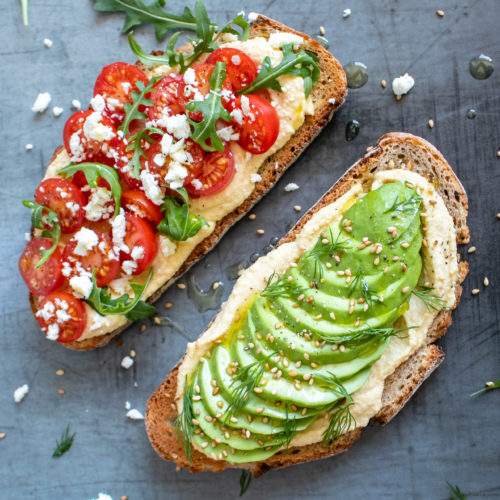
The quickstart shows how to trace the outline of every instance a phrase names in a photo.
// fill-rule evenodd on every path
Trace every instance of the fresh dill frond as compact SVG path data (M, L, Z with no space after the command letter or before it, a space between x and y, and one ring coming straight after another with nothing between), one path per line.
M488 391L500 388L500 379L497 380L493 382L486 382L485 387L471 394L470 397L472 397L478 394Z
M185 387L183 397L183 407L182 411L175 420L174 425L176 432L177 440L180 441L182 433L182 442L185 454L191 463L192 457L191 441L194 434L195 426L193 422L194 416L192 405L194 390L194 384L188 384L187 377L185 378Z
M385 214L392 212L396 212L395 214L397 217L397 212L402 212L402 213L406 212L410 212L416 210L420 205L422 201L422 197L415 192L411 197L406 199L402 201L399 200L399 195L397 195L391 207L387 209L384 213Z
M406 328L396 329L392 327L369 328L359 331L349 330L345 335L333 337L319 333L316 334L322 339L325 340L329 343L337 343L337 344L349 342L356 342L370 336L379 338L379 340L386 340L391 337L396 336L399 338L405 338L405 336L399 335L403 332L407 331L407 330L416 328L415 326L405 327Z
M288 405L286 405L286 418L284 424L284 430L283 435L284 433L283 439L282 446L285 445L287 450L288 450L291 441L297 432L297 422L295 416L293 419L289 418L288 409Z
M240 480L240 497L244 495L248 488L251 482L252 476L251 470L243 469L241 473Z
M70 449L73 443L76 433L74 433L71 435L69 434L70 430L70 426L68 425L63 433L62 433L60 441L56 441L56 447L53 453L52 457L60 457Z
M460 489L457 485L453 486L447 480L447 483L452 493L452 495L450 495L450 500L467 500L466 496Z
M379 296L371 289L369 285L364 278L361 278L360 283L360 285L361 293L366 303L371 306L376 302L379 301Z
M284 276L278 278L274 271L269 278L268 277L266 288L261 292L261 296L268 297L277 297L290 298L294 299L301 294L305 292L307 288L299 286L293 282L288 282L288 279Z
M414 289L412 293L416 296L422 301L423 301L428 311L432 310L436 311L440 311L444 309L447 309L446 302L443 298L431 293L433 289L432 287L420 286Z
M348 297L351 297L353 294L357 289L361 292L361 288L362 282L364 282L368 288L368 285L364 279L363 277L364 273L362 266L360 266L352 277L351 280L348 285Z

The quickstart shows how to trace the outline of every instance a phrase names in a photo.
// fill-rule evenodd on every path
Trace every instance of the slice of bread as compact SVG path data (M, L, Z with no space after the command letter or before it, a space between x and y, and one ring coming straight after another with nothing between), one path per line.
M311 96L314 103L314 115L306 115L304 122L285 145L267 159L258 172L262 179L255 184L255 188L249 197L233 211L217 222L215 230L196 246L175 274L147 300L152 304L170 286L192 266L207 254L219 241L228 229L246 214L263 196L269 192L283 174L296 160L333 117L333 113L342 105L347 94L346 78L342 66L324 47L307 35L296 31L278 22L260 15L250 28L250 38L260 37L269 38L270 34L277 31L296 34L304 38L303 48L317 55L321 73L319 81L312 89ZM106 345L130 324L129 323L120 328L108 333L79 341L63 344L66 347L78 350L88 350ZM30 294L31 309L36 312L40 298ZM53 161L64 146L59 146L53 154ZM145 68L139 63L135 63L140 67Z
M342 178L301 218L293 229L281 239L277 246L294 240L307 221L321 208L332 203L345 193L357 182L368 183L375 171L388 170L401 167L402 163L409 169L428 179L443 199L454 222L458 244L469 243L469 232L466 222L468 203L466 194L460 182L442 155L433 145L418 137L403 133L390 133L383 136L374 148L348 170ZM388 423L400 410L426 378L437 368L444 358L443 350L431 343L444 335L451 322L452 311L457 305L462 291L461 284L468 271L467 263L463 262L459 264L459 272L455 292L455 304L449 309L443 310L438 313L427 333L425 344L393 372L385 381L381 409L373 419L380 424ZM217 472L236 465L223 461L214 460L194 449L191 464L185 455L181 444L177 441L173 424L178 412L174 400L177 389L177 375L180 361L153 394L147 403L146 428L151 443L160 456L194 472L209 470ZM334 455L348 449L360 436L363 429L358 428L342 436L328 448L320 443L306 446L294 447L287 451L281 451L264 461L238 465L250 470L256 478L269 470Z

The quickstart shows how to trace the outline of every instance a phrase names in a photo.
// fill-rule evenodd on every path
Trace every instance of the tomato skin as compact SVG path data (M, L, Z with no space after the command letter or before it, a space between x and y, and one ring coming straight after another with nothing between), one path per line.
M125 116L124 104L132 101L131 91L138 90L136 82L141 80L144 84L148 84L148 79L144 72L135 66L124 62L116 62L104 67L96 80L94 88L94 96L101 95L106 99L106 107L105 112L117 127L122 122Z
M98 123L108 128L112 138L102 141L94 139L89 139L84 133L84 127L86 120L95 112L91 110L82 110L75 113L69 118L65 124L63 131L63 137L64 145L73 162L78 163L86 161L103 163L113 167L116 155L115 148L118 143L117 132L116 128L113 123L106 115L102 114ZM77 134L79 139L79 147L81 151L71 151L71 139L74 134Z
M157 238L150 225L142 218L129 212L125 214L126 224L126 233L124 239L124 243L130 248L128 253L121 252L120 258L122 265L126 261L130 261L135 262L136 266L131 273L126 274L138 275L145 271L152 263L158 251L158 243ZM135 259L131 259L136 247L143 247L142 256Z
M235 123L235 128L239 131L240 137L237 143L245 150L253 154L262 154L269 150L275 142L279 134L280 123L276 109L266 100L256 95L247 95L249 110L246 115L242 108L242 99L246 96L240 96L235 100L231 102L232 109L237 109L242 111L243 119L241 124Z
M208 63L215 65L216 62L225 62L227 75L235 91L239 91L246 87L256 78L258 73L256 65L248 55L238 49L232 48L219 48L210 54L206 61Z
M96 279L97 287L102 287L110 283L118 273L120 265L118 258L113 253L114 245L109 235L95 230L95 232L98 238L98 242L92 249L88 250L85 256L78 255L74 252L78 242L74 237L69 240L64 249L62 260L68 263L71 269L70 275L68 279L79 274L78 270L79 264L85 270L91 273L97 268Z
M148 199L143 191L132 189L123 192L122 194L121 203L123 207L131 212L137 211L136 215L139 215L152 223L155 228L160 223L163 218L163 214L159 207Z
M196 178L203 186L197 189L192 182L185 184L185 188L192 197L197 197L211 195L222 191L229 183L233 177L235 172L235 167L234 158L228 145L226 143L224 151L217 151L210 153L205 156L205 160L202 171Z
M35 317L43 332L47 335L48 331L50 325L57 325L58 333L57 341L61 343L68 343L77 340L82 334L85 329L87 318L86 310L83 302L67 292L54 292L43 298L38 307ZM43 317L44 308L48 302L52 304L51 309L52 313L49 313L47 319ZM58 318L57 312L64 314ZM60 318L65 318L63 321Z
M57 213L59 219L61 231L64 234L75 232L82 227L85 214L84 206L87 204L86 199L79 187L72 182L68 180L60 178L49 178L42 181L35 192L35 201L45 206L51 210ZM69 208L67 204L73 204Z
M35 269L35 265L41 260L42 255L38 250L51 248L53 241L48 238L34 238L29 241L19 259L19 270L30 292L38 296L44 296L62 286L64 279L62 272L61 252L57 247L46 262L42 264L39 268Z
M169 75L164 77L155 84L154 88L149 97L153 101L154 105L152 107L148 107L146 112L150 120L157 120L162 117L162 111L168 110L169 115L181 114L185 113L184 100L182 97L183 81L182 75L169 76Z

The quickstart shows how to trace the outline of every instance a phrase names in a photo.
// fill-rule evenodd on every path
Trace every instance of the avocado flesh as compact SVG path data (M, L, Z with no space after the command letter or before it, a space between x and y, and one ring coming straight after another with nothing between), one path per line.
M397 181L382 186L359 199L345 213L340 222L325 229L314 248L305 252L295 266L290 267L280 280L284 290L271 293L272 283L253 301L242 321L226 334L222 343L213 347L211 353L197 369L194 381L199 391L192 405L199 423L192 440L209 455L236 463L264 460L284 446L296 431L306 430L317 417L336 408L345 401L345 392L338 391L339 384L350 395L363 386L373 365L384 352L391 338L380 329L391 329L396 321L408 308L408 302L420 276L422 264L420 253L422 238L420 219L420 198L413 189ZM246 396L239 406L230 405L240 388ZM244 371L260 379L247 386Z

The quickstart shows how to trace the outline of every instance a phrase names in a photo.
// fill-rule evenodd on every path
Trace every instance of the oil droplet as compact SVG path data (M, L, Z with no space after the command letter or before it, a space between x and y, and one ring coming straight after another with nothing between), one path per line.
M273 251L274 246L272 245L267 245L263 248L263 252L266 254L270 252L272 249Z
M180 325L174 321L168 316L162 316L158 315L153 317L153 321L158 325L171 327L189 341L191 341L194 339L191 339L184 328Z
M493 74L494 70L493 62L491 58L483 54L479 55L470 60L469 66L469 70L471 74L475 79L482 80L489 78Z
M233 264L226 269L226 274L227 278L231 280L235 280L239 277L240 271L245 269L247 266L247 262L245 261L241 261L241 262Z
M217 309L221 303L224 287L222 282L217 281L213 283L208 290L202 290L196 281L194 274L191 274L187 279L187 292L188 298L196 304L199 312L202 312L213 309Z
M346 125L345 133L345 137L347 141L351 141L355 139L359 133L360 129L360 125L358 121L356 120L350 120Z
M321 35L316 35L318 36L313 36L314 41L315 40L326 49L330 48L329 47L329 42L327 38Z
M287 233L291 231L294 226L295 226L296 222L292 221L293 222L288 223L285 228L285 232L287 232Z
M250 261L253 263L257 261L260 256L261 255L257 252L255 253L253 253L250 257Z
M467 110L467 114L466 115L468 119L474 119L476 116L476 110L473 108L471 108Z
M368 73L367 66L360 62L349 62L344 66L344 70L346 74L347 82L347 86L352 89L362 88L368 81Z
M270 244L274 246L279 242L280 238L276 236L272 238L271 237Z

